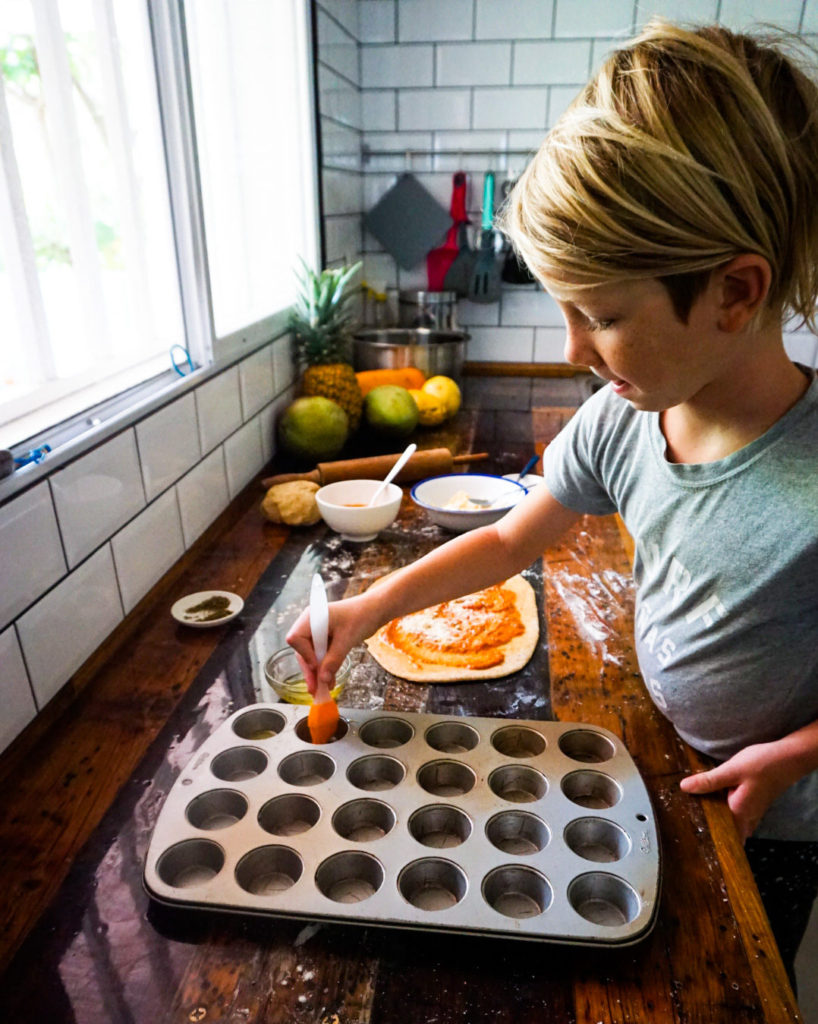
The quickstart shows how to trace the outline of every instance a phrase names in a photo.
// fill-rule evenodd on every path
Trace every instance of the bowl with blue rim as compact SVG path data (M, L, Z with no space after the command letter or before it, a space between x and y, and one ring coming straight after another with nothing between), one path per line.
M434 523L453 532L463 532L498 521L527 494L527 488L516 481L488 474L466 473L453 473L424 479L411 488L411 498L417 506L424 510Z

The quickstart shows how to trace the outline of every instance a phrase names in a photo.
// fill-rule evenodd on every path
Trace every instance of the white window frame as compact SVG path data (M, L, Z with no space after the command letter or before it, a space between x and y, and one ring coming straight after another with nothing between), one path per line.
M185 0L145 0L149 17L165 153L186 344L197 369L183 378L169 369L127 391L18 442L11 450L16 455L47 442L53 450L42 464L26 466L0 482L0 499L29 485L90 448L286 332L289 307L224 337L216 339L209 282L203 208L194 130L193 106L184 30ZM311 187L305 197L306 261L316 266L320 251L320 212L312 9L312 0L291 0L295 6L298 37L295 44L303 62L301 70L302 95L297 98L304 112L301 143ZM26 332L38 338L42 336L35 328L45 317L28 229L4 206L0 206L0 218L15 241L16 258L8 261L28 297ZM20 182L0 161L0 204L6 192L21 197ZM3 95L0 87L0 133L9 130ZM108 83L118 103L116 78L108 74ZM45 7L56 0L34 0Z

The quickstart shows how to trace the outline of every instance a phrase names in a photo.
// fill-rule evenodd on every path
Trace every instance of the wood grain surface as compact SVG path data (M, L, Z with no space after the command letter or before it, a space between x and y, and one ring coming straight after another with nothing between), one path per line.
M55 714L24 736L0 762L4 888L0 901L0 1020L12 1024L205 1022L315 1024L600 1024L756 1024L800 1019L724 799L691 797L679 791L679 779L702 764L650 702L638 672L632 644L633 602L630 538L616 517L586 518L533 568L547 641L524 672L493 684L441 687L405 683L362 659L347 693L354 706L589 722L609 728L624 740L648 786L662 842L663 884L657 924L646 940L625 949L598 949L195 911L154 905L141 886L142 865L153 823L169 788L197 746L233 709L254 701L254 658L279 640L316 567L351 594L446 538L407 497L395 527L369 546L343 545L321 525L298 533L262 521L257 480L186 561L156 587L104 653L70 685ZM510 473L551 440L573 409L537 402L536 381L478 378L456 423L428 437L429 445L492 452L487 472ZM167 611L177 596L213 587L235 591L247 599L244 614L225 627L199 631L176 625Z

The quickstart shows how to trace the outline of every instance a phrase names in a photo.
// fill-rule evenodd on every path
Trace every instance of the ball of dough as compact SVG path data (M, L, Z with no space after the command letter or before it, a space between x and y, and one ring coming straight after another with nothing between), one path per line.
M266 518L272 522L293 525L313 525L319 521L320 513L314 496L319 487L317 483L300 480L275 485L270 488L262 502L261 509Z

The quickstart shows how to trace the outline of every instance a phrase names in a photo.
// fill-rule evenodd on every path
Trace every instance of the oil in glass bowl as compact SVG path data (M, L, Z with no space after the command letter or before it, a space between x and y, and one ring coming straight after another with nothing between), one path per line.
M293 704L308 705L312 703L312 698L307 688L303 673L292 649L288 647L275 652L265 663L265 679L280 699ZM351 660L348 654L336 676L335 686L330 691L333 699L337 702L344 691L351 667Z

